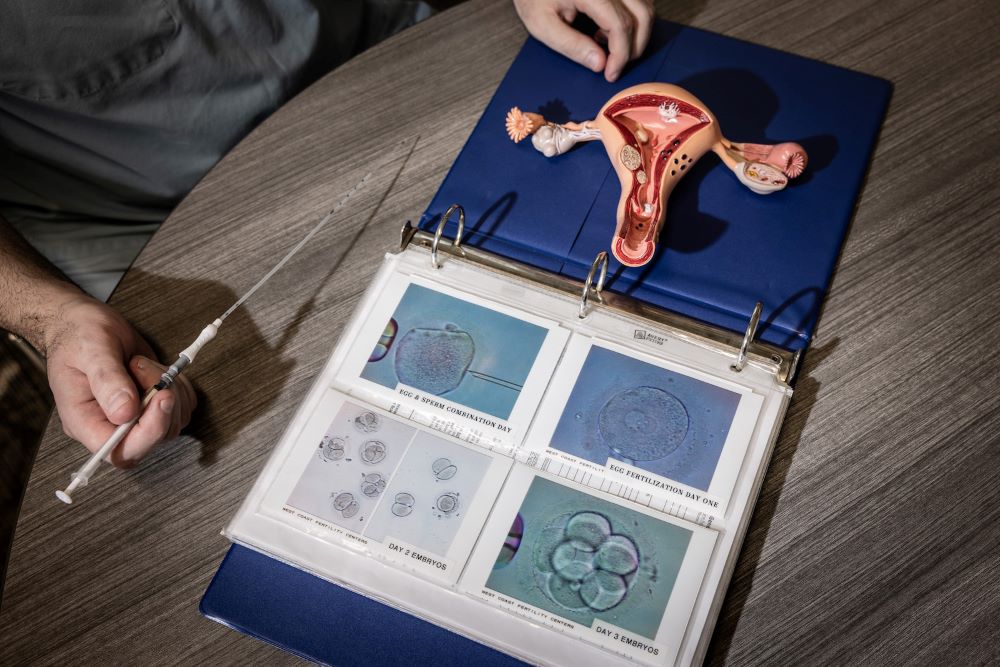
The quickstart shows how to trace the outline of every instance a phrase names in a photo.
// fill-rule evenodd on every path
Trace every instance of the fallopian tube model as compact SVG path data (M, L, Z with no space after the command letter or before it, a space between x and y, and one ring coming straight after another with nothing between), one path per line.
M554 124L537 113L523 112L515 107L507 114L506 127L511 139L517 143L530 134L534 147L548 157L564 153L578 142L601 139L621 182L621 195L617 212L617 223L612 245L612 253L625 266L642 266L652 259L666 213L666 201L678 181L706 151L712 150L746 187L759 194L768 194L782 189L805 169L807 158L805 150L797 143L769 145L733 142L722 136L717 119L700 100L682 88L664 83L645 83L623 90L605 104L594 120L578 123Z

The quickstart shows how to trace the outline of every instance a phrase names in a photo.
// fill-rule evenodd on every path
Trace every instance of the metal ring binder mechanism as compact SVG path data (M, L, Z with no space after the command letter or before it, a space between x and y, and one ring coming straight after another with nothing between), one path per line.
M590 293L592 289L593 279L599 265L601 269L597 284L593 289L599 304L601 301L601 293L603 289L607 274L609 260L607 252L601 251L595 259L587 275L582 292L579 314L580 319L585 318Z
M756 302L756 303L738 353L736 362L730 368L736 372L741 372L745 366L747 359L747 351L756 334L763 306L762 302Z
M734 356L735 360L730 369L739 373L749 363L772 371L778 380L787 383L794 379L802 353L790 351L755 339L763 304L757 302L746 331L742 335L650 305L626 295L603 291L608 264L607 254L603 252L598 255L591 267L584 288L578 281L529 266L480 249L461 245L465 219L464 209L458 204L454 204L446 211L433 234L419 229L408 221L401 230L401 251L413 243L430 249L432 265L440 269L438 251L461 258L472 263L552 289L580 296L580 316L585 318L591 291L595 293L597 303L612 312L645 319L658 326L672 330L674 335L700 345L723 350ZM455 211L459 212L458 231L451 244L440 245L445 225ZM593 278L600 268L597 285L593 285Z
M438 246L447 222L450 218L453 212L457 210L459 214L458 228L456 235L451 244L454 249L459 249L461 245L461 240L464 229L465 219L465 213L463 207L457 203L450 206L442 217L436 229L431 246L431 257L433 268L440 268L440 263L438 259Z

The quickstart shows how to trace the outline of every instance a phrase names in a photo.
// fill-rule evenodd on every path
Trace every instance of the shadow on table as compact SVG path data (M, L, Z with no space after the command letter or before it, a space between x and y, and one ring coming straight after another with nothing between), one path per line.
M402 157L402 162L379 200L342 249L339 255L290 319L278 318L276 323L282 334L272 347L242 306L229 316L219 336L198 356L196 382L204 371L203 385L213 387L212 396L198 391L199 403L187 432L201 443L200 464L211 465L216 459L219 451L233 442L246 424L267 411L278 397L296 362L284 356L287 346L313 310L318 296L351 253L378 213L404 171L419 142L419 134ZM128 275L129 285L139 284L143 294L167 295L174 304L161 302L164 308L180 313L186 304L197 304L200 312L192 331L196 332L218 314L224 312L240 297L233 290L217 282L165 278L131 268ZM154 343L154 350L161 359L173 359L172 352L156 348Z
M751 521L705 660L706 665L723 664L726 660L737 625L750 592L761 554L790 468L808 417L815 403L820 383L808 374L836 350L840 338L834 338L824 345L810 348L805 364L795 385L795 392L767 472Z
M230 444L253 417L266 413L278 397L294 366L294 360L285 356L287 344L314 305L314 295L301 306L276 343L269 343L246 310L240 307L228 317L217 338L204 349L186 374L195 386L199 404L183 434L194 438L200 445L199 463L210 466L216 459L219 451ZM189 332L192 339L202 327L227 309L239 296L230 288L215 281L168 278L133 269L128 274L129 286L136 285L145 294L163 295L160 302L164 310L183 314L170 329ZM141 318L150 324L149 330L139 327L161 361L167 363L175 358L179 348L187 345L188 340L173 341L168 349L157 343L157 337L167 325L159 318ZM184 304L191 304L185 314Z

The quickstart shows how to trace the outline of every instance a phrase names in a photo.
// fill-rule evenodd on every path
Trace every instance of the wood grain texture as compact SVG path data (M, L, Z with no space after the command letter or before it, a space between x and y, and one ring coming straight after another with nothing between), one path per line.
M711 664L984 664L1000 662L996 639L1000 634L1000 390L1000 232L998 228L1000 11L994 1L816 3L794 0L765 4L730 1L659 3L660 16L881 76L895 82L895 95L812 350L807 358L708 654ZM419 217L526 36L508 2L475 1L458 6L378 46L327 76L265 122L203 179L150 243L111 300L168 356L176 353L304 233L309 225L401 138L420 135L416 150L375 216L370 215L399 163L392 161L329 230L233 317L191 371L203 402L189 435L161 449L135 471L99 474L81 502L67 510L51 494L82 461L83 450L62 437L55 418L41 446L18 523L0 620L0 663L296 663L298 659L200 617L196 606L228 544L218 533L244 496L404 220Z

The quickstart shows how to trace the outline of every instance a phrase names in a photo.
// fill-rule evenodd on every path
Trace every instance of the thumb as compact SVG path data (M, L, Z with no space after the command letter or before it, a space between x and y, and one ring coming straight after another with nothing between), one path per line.
M122 360L108 351L101 351L91 355L85 367L81 368L87 377L90 389L109 422L118 425L125 423L139 414L139 397L135 385L125 368Z

